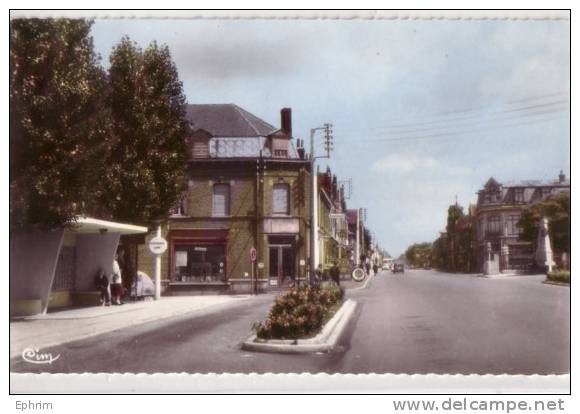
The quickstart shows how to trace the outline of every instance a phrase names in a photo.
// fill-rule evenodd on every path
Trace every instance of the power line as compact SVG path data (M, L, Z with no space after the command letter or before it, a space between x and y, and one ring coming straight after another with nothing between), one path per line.
M552 117L541 119L534 119L523 122L515 122L503 124L493 124L476 129L468 129L457 131L445 132L433 134L415 136L401 137L391 137L393 138L386 137L365 139L363 142L399 142L421 140L459 136L463 136L475 133L483 132L496 129L516 127L519 126L526 126L531 124L547 122L557 119L558 117ZM351 151L352 147L348 150Z
M540 96L525 98L508 102L498 106L499 110L493 110L492 107L486 107L459 109L432 115L431 118L443 116L443 119L434 119L423 121L395 123L371 126L371 129L383 130L409 128L424 125L433 125L466 122L486 116L493 116L515 112L518 112L557 106L564 104L569 105L569 99L555 100L550 100L532 105L509 108L515 104L536 101L551 97L562 96L562 92L553 94L548 94ZM453 114L467 114L465 115L448 117ZM568 109L565 107L559 109Z

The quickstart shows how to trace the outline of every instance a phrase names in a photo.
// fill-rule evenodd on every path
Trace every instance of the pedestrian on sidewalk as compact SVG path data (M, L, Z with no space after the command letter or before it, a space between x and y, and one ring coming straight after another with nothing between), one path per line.
M322 264L319 264L314 273L314 287L316 287L320 286L322 279L323 275L323 271Z
M100 297L101 305L106 306L111 306L111 297L109 287L109 281L104 271L101 269L97 274L95 282L96 287L100 291L101 295Z
M376 263L373 265L373 269L374 275L377 275L378 271L378 266Z
M115 258L113 262L113 271L111 277L111 289L112 303L115 305L123 305L122 298L123 290L122 281L122 277L120 267L118 261L118 254L115 254Z
M330 274L331 278L336 285L340 287L340 270L338 266L338 263L335 261L332 266L330 270Z

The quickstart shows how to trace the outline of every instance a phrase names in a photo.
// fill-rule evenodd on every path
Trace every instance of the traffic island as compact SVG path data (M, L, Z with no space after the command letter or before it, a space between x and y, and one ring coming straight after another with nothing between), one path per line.
M356 302L350 299L345 301L317 335L311 338L301 339L259 339L255 333L241 345L243 350L258 352L283 353L300 353L327 352L331 350L335 347L353 315L356 308Z

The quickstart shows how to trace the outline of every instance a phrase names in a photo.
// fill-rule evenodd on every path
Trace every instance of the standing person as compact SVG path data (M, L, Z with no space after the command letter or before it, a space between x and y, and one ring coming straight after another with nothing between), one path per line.
M118 261L118 254L115 254L115 258L113 262L113 269L111 279L111 289L112 303L115 305L122 305L123 303L121 300L123 291L121 270Z
M367 258L367 260L365 264L366 271L367 275L370 275L370 271L371 267L370 262Z
M101 294L100 300L102 306L111 306L111 299L109 287L109 281L104 271L100 270L96 277L95 284L97 288Z
M374 275L377 275L378 271L378 265L375 263L374 262L373 269Z
M340 286L340 270L336 261L332 263L334 264L333 265L330 270L330 275L332 279L337 286Z
M315 286L319 286L322 280L323 274L322 264L319 264L316 270L315 271L315 275L314 284Z

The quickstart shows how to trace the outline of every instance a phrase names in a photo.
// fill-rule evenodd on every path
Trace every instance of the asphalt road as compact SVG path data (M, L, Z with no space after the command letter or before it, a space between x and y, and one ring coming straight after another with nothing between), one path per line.
M230 307L216 314L201 316L190 315L148 324L44 350L62 356L51 365L33 366L19 359L11 360L11 372L110 373L114 372L261 373L271 372L384 373L541 374L568 373L570 369L570 288L542 284L539 277L515 277L500 279L490 279L461 274L450 274L419 270L407 270L404 275L382 272L372 280L367 289L349 291L347 295L359 303L356 314L335 351L309 355L286 355L248 352L241 350L240 345L250 334L252 324L263 319L268 311L274 296L266 295Z

